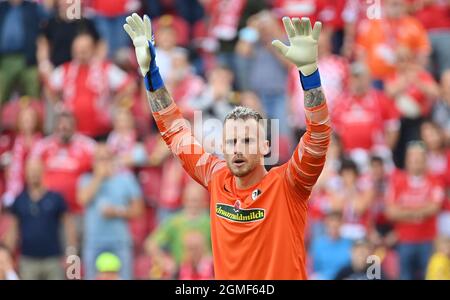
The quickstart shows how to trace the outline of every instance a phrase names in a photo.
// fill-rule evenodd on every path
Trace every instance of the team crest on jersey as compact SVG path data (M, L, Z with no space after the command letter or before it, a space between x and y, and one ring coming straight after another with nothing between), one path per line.
M262 192L260 191L262 190L257 189L253 191L251 196L252 198L252 200L256 200L257 196L258 198L260 194L261 195Z
M234 210L237 214L239 212L241 208L241 204L240 200L236 200L235 204L234 205Z
M265 209L260 208L246 209L241 209L241 203L238 199L233 206L225 204L219 203L216 204L216 215L219 217L235 222L242 223L246 223L258 221L264 219L266 215Z

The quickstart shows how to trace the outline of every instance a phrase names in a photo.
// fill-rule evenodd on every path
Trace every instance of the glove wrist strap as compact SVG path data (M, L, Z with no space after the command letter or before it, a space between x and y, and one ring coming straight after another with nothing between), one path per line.
M153 68L148 72L144 78L144 81L147 91L153 92L163 87L164 83L160 74L159 69L160 68L157 67Z
M150 40L148 43L150 52L151 59L149 72L145 75L144 80L144 81L147 91L153 92L163 87L164 87L164 83L160 74L159 69L156 64L155 56L156 58L155 49L153 44Z
M319 70L317 69L315 72L310 75L307 76L303 75L301 71L299 72L300 74L300 80L303 90L305 91L320 87L321 87L321 82Z

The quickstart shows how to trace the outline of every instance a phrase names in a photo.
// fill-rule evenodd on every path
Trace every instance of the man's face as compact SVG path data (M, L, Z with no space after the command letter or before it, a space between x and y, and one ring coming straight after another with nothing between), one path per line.
M231 89L231 88L233 81L233 76L228 70L224 69L216 69L211 72L211 73L209 77L209 83L213 86L217 87L221 86L225 86L227 90Z
M68 116L64 116L59 118L56 128L56 133L59 137L62 143L65 144L69 143L71 138L74 133L75 128L74 119Z
M326 217L325 221L326 231L329 237L333 239L336 239L340 237L340 230L342 222L340 217L335 215L331 215L331 216Z
M31 133L35 131L38 124L38 117L35 111L31 108L26 108L19 113L19 130L23 133Z
M352 261L353 267L357 269L358 270L364 270L367 266L367 258L371 253L369 245L363 244L362 245L358 245L353 247L352 252Z
M224 127L222 151L228 166L233 175L237 177L243 177L251 173L254 169L263 164L263 159L264 155L268 154L269 150L268 142L265 137L265 131L262 125L258 123L255 119L249 119L245 120L239 119L237 120L227 120Z
M74 41L72 47L72 52L73 60L81 64L89 64L94 56L95 54L95 44L94 39L90 36L86 34L85 34L78 36Z
M437 128L432 124L428 123L424 123L422 126L421 131L422 140L424 141L428 149L433 150L437 150L439 149L443 146L444 138L439 128Z
M425 150L418 146L416 147L412 147L407 150L406 155L406 169L408 173L412 175L419 176L424 174L426 170L426 154Z
M124 110L120 110L115 117L114 122L114 130L119 131L126 131L133 130L134 126L133 121L133 117L130 113L130 112Z
M204 208L205 210L206 198L205 191L203 187L197 183L195 182L190 182L186 187L183 192L183 205L185 209L198 212L203 210Z
M172 27L161 27L156 36L155 35L156 41L156 45L158 45L158 47L166 50L174 48L176 45L176 33Z
M368 73L361 72L361 73L356 74L352 74L350 78L350 88L353 94L358 96L362 96L366 94L369 91L371 83L370 77Z
M180 81L186 78L187 75L189 75L189 63L188 58L186 54L178 53L177 53L172 56L172 60L171 65L172 63L171 74L171 78L176 81Z
M371 162L371 173L375 180L380 180L384 178L384 168L383 163L382 163L378 161L373 161L375 162Z
M94 169L101 168L105 174L103 175L110 176L113 174L113 156L108 146L104 144L99 144L96 149L94 163Z
M27 162L26 169L26 178L27 184L33 186L37 186L41 184L42 182L43 167L41 162L38 160L31 160Z
M352 169L344 169L341 174L342 179L347 186L351 186L355 184L356 181L358 176L356 172Z
M385 0L385 4L384 8L386 16L390 19L398 19L403 16L406 10L406 6L405 5L404 0Z

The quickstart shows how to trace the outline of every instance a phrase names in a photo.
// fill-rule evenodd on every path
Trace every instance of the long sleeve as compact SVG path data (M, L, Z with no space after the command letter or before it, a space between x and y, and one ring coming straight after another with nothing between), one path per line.
M300 141L287 165L286 174L286 179L288 183L301 198L303 200L308 200L313 187L321 173L325 163L327 150L330 142L331 132L330 120L326 101L318 106L311 108L305 107L306 121L306 132Z

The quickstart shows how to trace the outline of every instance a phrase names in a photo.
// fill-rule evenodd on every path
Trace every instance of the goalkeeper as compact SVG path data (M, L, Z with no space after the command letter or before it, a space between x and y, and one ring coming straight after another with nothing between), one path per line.
M166 89L157 67L150 20L147 15L142 19L138 14L127 17L124 28L133 41L139 65L147 89L148 100L161 135L171 150L178 158L189 175L210 191L211 236L216 279L306 279L304 236L308 202L311 191L323 168L331 132L328 110L322 89L317 65L318 51L318 41L322 25L318 21L312 30L309 18L282 18L290 43L288 47L278 40L272 44L289 60L298 67L302 87L304 91L304 104L308 129L288 162L267 172L264 166L264 156L269 153L269 146L259 112L238 106L228 114L224 122L223 147L224 160L205 152L201 145L195 140L188 124Z

